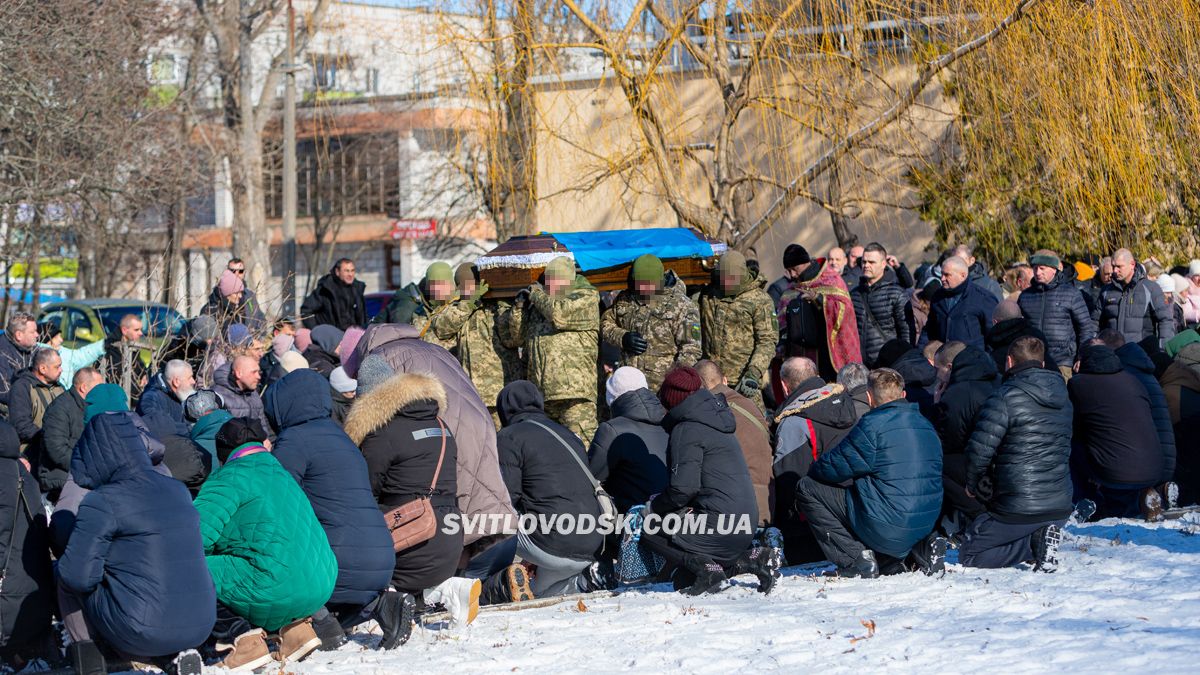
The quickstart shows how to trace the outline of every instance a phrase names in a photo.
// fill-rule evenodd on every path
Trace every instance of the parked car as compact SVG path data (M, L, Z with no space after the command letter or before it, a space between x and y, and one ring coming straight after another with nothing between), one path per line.
M38 318L38 323L52 323L59 326L66 347L75 348L119 333L119 322L126 314L134 314L143 320L144 340L157 349L182 329L186 320L178 311L159 303L133 301L126 299L110 299L99 298L51 303L42 308Z

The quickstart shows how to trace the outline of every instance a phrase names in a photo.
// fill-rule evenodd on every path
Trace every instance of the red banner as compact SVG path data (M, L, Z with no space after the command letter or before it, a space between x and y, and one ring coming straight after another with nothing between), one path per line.
M390 234L393 240L417 239L433 238L436 234L436 220L431 219L427 220L396 220L392 222L392 226Z

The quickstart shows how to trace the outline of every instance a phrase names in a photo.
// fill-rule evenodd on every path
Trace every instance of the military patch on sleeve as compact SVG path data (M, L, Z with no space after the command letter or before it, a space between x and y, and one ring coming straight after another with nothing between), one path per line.
M699 341L702 337L701 326L699 322L693 322L691 326L691 332L693 339Z

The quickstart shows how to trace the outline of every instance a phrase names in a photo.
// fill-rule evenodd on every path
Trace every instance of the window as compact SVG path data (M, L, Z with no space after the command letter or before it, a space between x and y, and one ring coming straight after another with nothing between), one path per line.
M380 86L380 73L378 68L367 68L365 72L365 93L376 95L379 94Z
M176 310L163 306L125 305L101 308L97 311L106 333L110 335L116 335L120 333L119 324L121 319L128 314L135 314L143 320L143 333L149 337L167 337L175 334L182 328L185 321Z
M97 335L91 334L92 328L92 324L87 314L81 310L74 308L68 308L66 324L63 328L63 337L65 342L82 341L86 339L78 334L82 330L87 332L91 335L89 341L97 339L103 339L104 335Z
M62 330L63 309L55 309L44 313L39 317L38 322L41 325L53 325Z
M353 59L345 55L323 54L315 54L311 56L312 63L314 88L320 90L338 90L343 84L339 71L353 71Z
M174 55L162 55L153 59L150 63L148 69L148 76L151 82L158 84L168 84L177 83L179 79L178 70L178 63Z

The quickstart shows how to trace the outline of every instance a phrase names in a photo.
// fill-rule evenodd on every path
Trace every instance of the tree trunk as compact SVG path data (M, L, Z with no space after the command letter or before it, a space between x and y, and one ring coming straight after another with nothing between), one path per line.
M512 209L513 234L530 234L537 231L537 175L535 105L533 97L528 91L528 82L534 71L534 54L535 34L534 9L532 0L518 0L513 24L514 40L514 65L508 88L508 104L506 110L507 148L511 187L510 194Z
M263 143L257 127L254 100L254 84L251 52L251 22L244 18L239 29L238 115L235 122L237 148L230 160L233 177L231 181L235 218L232 229L232 251L234 256L242 258L247 266L246 284L265 298L275 297L272 291L269 238L263 198ZM264 114L269 114L270 106L264 102Z
M828 173L827 196L827 202L837 208L829 210L832 228L839 247L846 249L858 244L858 236L850 229L849 220L840 212L841 195L841 181L838 163L834 162L830 167Z

